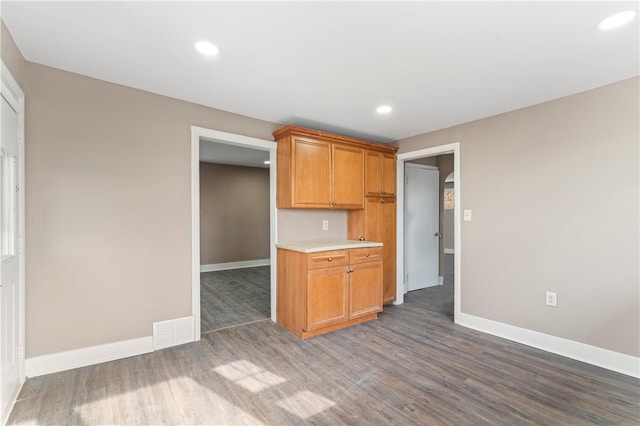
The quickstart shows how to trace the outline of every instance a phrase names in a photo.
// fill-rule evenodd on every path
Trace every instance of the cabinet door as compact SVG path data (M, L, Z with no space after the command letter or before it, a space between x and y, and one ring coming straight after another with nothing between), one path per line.
M366 161L366 172L365 195L370 196L380 196L383 188L382 176L383 162L383 158L382 154L377 152L367 151L365 157Z
M382 242L380 219L380 207L381 198L377 197L367 197L365 203L366 203L364 212L365 232L365 241Z
M357 318L369 314L382 311L382 262L377 262L363 263L350 266L350 272L349 319Z
M396 296L396 198L382 198L380 204L380 240L383 244L383 299L385 303L395 300Z
M333 144L333 160L332 164L333 170L333 204L335 208L356 209L363 209L364 201L364 149L343 145Z
M382 196L396 196L396 160L395 155L388 155L384 154L382 161Z
M301 207L314 208L331 206L331 143L308 138L294 137L292 151L292 172L291 177L292 199L292 207Z
M305 327L304 331L309 331L345 321L348 319L348 267L336 267L330 268L311 270L308 272L307 293L307 310Z

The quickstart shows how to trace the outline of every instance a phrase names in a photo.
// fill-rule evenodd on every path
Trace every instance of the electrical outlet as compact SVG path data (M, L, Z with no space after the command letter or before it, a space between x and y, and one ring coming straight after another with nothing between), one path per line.
M323 220L322 223L322 228L325 232L326 231L329 229L329 225L328 220Z
M464 209L463 214L463 220L466 221L471 221L472 219L472 210L470 209Z
M546 305L549 306L553 307L557 307L557 293L549 291L547 291L546 294Z

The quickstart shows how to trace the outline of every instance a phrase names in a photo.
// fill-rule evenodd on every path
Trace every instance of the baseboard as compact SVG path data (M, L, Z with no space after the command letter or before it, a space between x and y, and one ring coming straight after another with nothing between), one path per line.
M640 358L589 345L554 336L471 315L462 313L461 312L458 323L463 326L520 343L600 367L640 379Z
M445 254L452 254L456 253L454 251L454 249L451 249L445 248L444 251Z
M25 382L21 382L9 399L7 404L0 416L0 425L6 425L9 417L15 405L18 396Z
M139 338L62 352L29 358L26 359L25 370L27 377L34 377L43 375L87 366L153 352L153 340L152 336L148 336Z
M264 266L270 266L270 259L259 259L257 260L242 261L222 263L201 265L200 268L200 272L211 272L216 271L236 269L253 267Z

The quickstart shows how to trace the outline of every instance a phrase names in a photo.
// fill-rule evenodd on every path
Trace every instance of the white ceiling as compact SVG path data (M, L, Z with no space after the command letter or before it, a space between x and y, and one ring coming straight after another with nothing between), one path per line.
M164 95L282 124L296 124L346 135L387 142L524 107L619 81L639 74L639 35L638 16L629 26L606 33L594 30L597 22L611 14L626 9L638 10L638 2L193 2L22 2L3 1L1 16L27 60ZM203 57L192 48L195 42L204 38L218 45L221 53L215 58ZM376 115L374 107L384 103L395 108L390 115Z
M267 151L249 148L201 139L199 145L199 158L201 162L224 164L238 166L267 168L270 166L263 163L269 159L269 152Z

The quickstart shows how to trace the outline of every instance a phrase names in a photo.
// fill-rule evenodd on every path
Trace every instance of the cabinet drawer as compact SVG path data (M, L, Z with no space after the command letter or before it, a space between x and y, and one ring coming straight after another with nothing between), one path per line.
M352 264L383 260L382 259L382 247L371 247L367 248L353 249L349 250L349 263Z
M307 254L307 265L308 269L315 269L331 267L336 266L343 266L348 264L348 254L347 250L339 250L335 251L326 251L314 253Z

